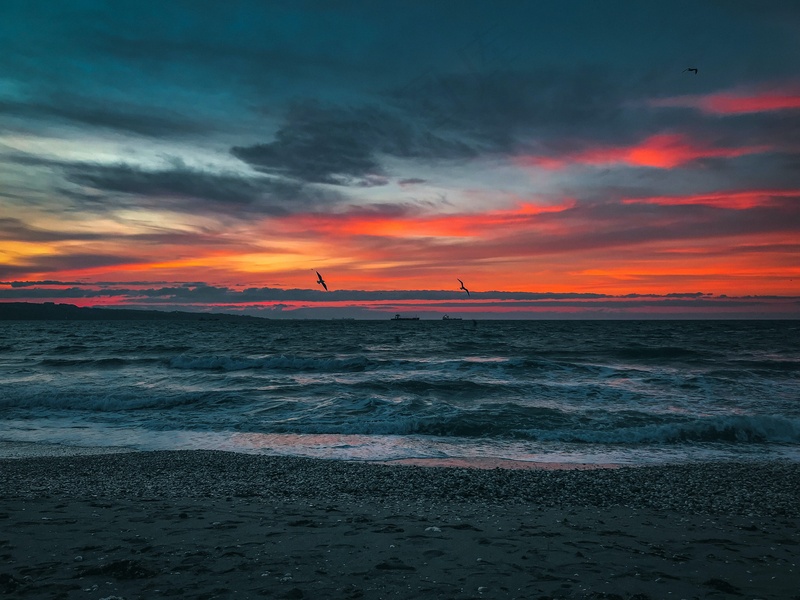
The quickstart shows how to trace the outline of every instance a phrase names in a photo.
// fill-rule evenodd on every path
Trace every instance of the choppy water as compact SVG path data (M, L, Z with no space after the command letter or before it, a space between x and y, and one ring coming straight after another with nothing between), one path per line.
M478 321L266 321L259 323L186 322L18 322L0 322L0 441L161 449L205 448L363 460L493 458L540 462L636 464L734 459L800 460L800 322L538 321L518 322Z

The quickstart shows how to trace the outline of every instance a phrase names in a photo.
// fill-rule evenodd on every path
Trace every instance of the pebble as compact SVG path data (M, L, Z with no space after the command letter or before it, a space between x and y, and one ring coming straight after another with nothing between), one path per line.
M628 507L678 511L687 514L718 514L750 516L800 516L800 464L789 462L756 462L710 463L583 470L494 470L388 465L291 457L259 456L218 451L162 451L80 456L34 457L0 459L0 498L33 498L53 495L80 498L121 498L164 499L188 497L242 498L246 497L328 503L343 500L438 504L442 501L480 503L488 508L510 503L523 504L533 507Z

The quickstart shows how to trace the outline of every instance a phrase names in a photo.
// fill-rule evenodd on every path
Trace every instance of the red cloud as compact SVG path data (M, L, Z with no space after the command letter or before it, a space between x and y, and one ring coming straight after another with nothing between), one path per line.
M625 204L649 204L666 206L685 205L700 205L737 210L742 210L762 206L771 206L779 203L779 198L800 198L800 190L748 190L732 192L717 192L705 194L682 196L662 196L626 199L621 202Z
M362 211L336 214L308 214L292 216L284 219L284 223L299 230L314 231L339 237L362 236L371 236L405 238L426 237L460 237L485 236L488 230L511 228L528 224L539 215L550 213L558 213L572 208L575 204L574 200L568 199L557 205L540 205L522 202L512 209L491 211L480 213L458 213L446 215L419 216L413 215L399 215L388 217L381 214Z
M638 144L630 146L601 146L555 157L539 156L527 156L518 158L517 162L524 165L542 167L548 169L559 169L574 163L591 165L624 164L655 168L669 169L701 158L729 158L762 152L770 148L763 146L755 146L736 148L718 148L695 142L682 134L659 134L648 137Z
M722 115L730 115L785 110L793 110L800 109L800 92L796 90L786 91L768 91L752 93L740 92L724 92L707 95L688 95L656 99L647 102L650 106L665 107L694 108L706 113Z

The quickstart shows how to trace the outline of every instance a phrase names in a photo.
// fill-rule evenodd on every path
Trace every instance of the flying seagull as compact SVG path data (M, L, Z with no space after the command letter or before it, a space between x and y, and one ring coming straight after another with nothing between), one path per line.
M325 291L329 291L328 290L326 283L321 276L318 271L315 271L316 275L317 273L318 281L315 283L321 284L325 290Z
M682 72L693 72L696 76L698 73L698 69L696 68L687 68Z
M470 293L469 291L464 285L463 281L459 279L457 279L461 285L462 286L458 289L464 290L467 294L469 298L470 297Z

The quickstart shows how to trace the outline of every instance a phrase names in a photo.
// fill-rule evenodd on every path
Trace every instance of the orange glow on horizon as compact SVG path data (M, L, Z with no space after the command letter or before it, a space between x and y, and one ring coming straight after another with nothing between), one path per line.
M239 244L212 245L176 245L136 245L124 237L82 243L3 242L0 247L11 259L4 280L50 280L95 282L151 279L179 283L151 285L156 288L193 281L238 290L263 287L318 290L313 269L322 271L331 290L458 290L457 276L473 291L636 294L699 290L719 294L800 294L800 270L797 266L798 245L790 228L744 234L738 226L727 236L723 228L706 237L695 229L685 239L681 234L685 215L700 214L698 223L708 223L710 212L629 208L638 222L625 221L625 205L682 206L708 206L727 211L776 208L769 217L780 226L781 212L791 211L795 200L800 201L800 190L753 189L688 195L630 198L592 205L565 198L554 204L538 204L535 199L520 199L513 207L477 212L418 214L400 211L396 217L359 208L336 214L308 213L266 218L249 224ZM673 229L667 236L628 235L628 227L654 231L663 225ZM92 298L85 305L127 303L110 298ZM676 147L664 139L638 148ZM93 254L99 256L98 265L79 267L90 263ZM81 256L70 264L69 252Z
M547 316L593 314L598 312L623 315L679 315L691 314L692 309L721 314L742 312L741 301L751 299L700 294L679 294L672 297L643 295L566 298L548 298L517 300L438 301L432 300L369 300L356 303L328 301L273 301L205 303L177 301L176 305L153 301L133 302L117 298L78 298L65 300L61 297L36 300L73 304L80 307L132 307L147 310L195 310L199 312L215 312L220 310L242 314L248 309L265 309L269 311L278 311L283 315L291 317L294 311L309 309L346 309L355 306L379 319L387 319L398 313L404 316L421 316L425 319L439 319L441 315L462 316L468 319L473 315L490 313L500 317L524 314ZM794 298L785 296L759 299L760 314L783 313L791 308ZM266 312L263 316L275 316Z

